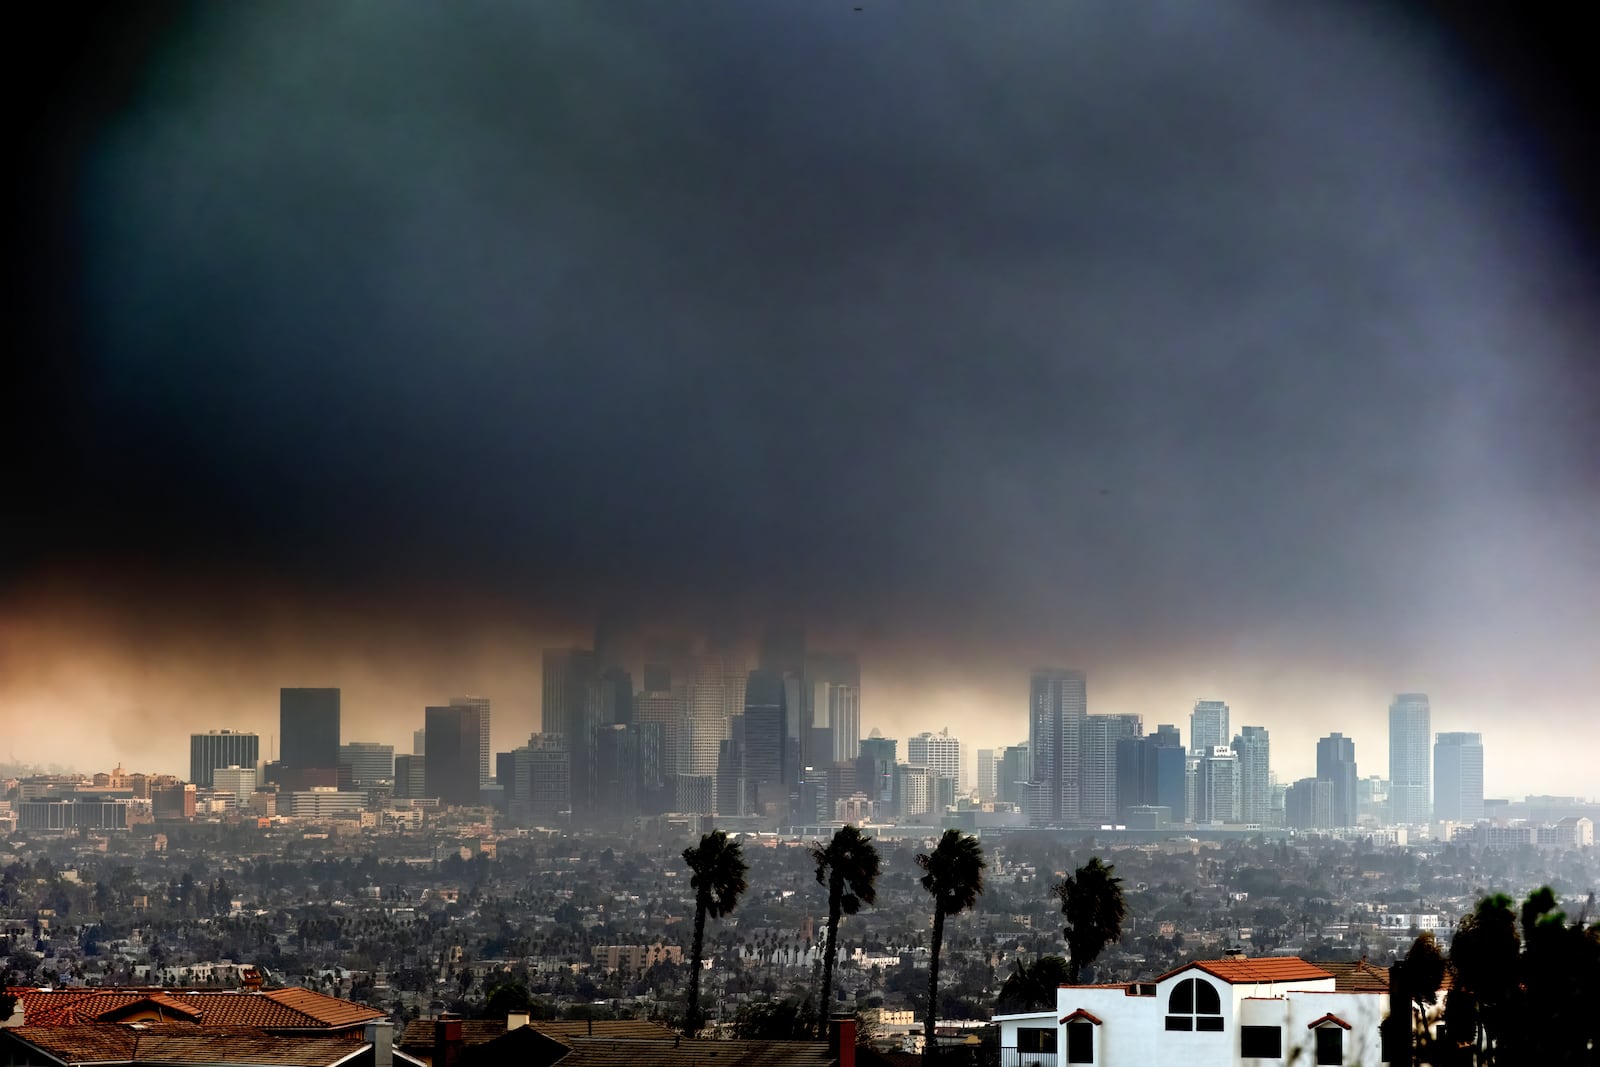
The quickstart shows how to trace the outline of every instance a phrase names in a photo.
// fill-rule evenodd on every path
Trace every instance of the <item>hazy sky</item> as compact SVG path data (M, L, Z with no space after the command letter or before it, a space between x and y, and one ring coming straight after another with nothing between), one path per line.
M863 722L893 736L947 725L977 747L1023 738L1028 668L1055 664L1089 671L1091 708L1182 725L1196 697L1219 697L1273 733L1273 764L1285 781L1310 771L1315 736L1351 732L1364 774L1387 769L1386 703L1396 689L1432 693L1435 730L1483 730L1490 792L1600 792L1600 419L1596 253L1558 154L1446 28L1357 5L730 3L196 6L147 31L51 173L38 351L0 587L0 722L19 759L185 770L189 729L275 728L278 685L343 685L347 736L407 743L425 704L464 690L492 696L500 749L537 727L538 648L584 638L600 605L721 628L801 617L823 644L858 648L864 664Z

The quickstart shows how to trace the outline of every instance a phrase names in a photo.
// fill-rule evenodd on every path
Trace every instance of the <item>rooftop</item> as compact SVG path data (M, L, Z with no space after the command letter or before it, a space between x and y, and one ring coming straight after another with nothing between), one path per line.
M1232 957L1223 959L1195 961L1161 976L1159 981L1191 969L1199 969L1230 984L1275 983L1335 979L1335 975L1317 965L1296 957Z

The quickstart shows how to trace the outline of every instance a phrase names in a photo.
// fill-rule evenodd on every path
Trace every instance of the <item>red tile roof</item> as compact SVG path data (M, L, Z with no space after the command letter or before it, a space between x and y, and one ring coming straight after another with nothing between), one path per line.
M1334 976L1336 990L1342 992L1388 992L1389 984L1388 969L1371 964L1364 959L1354 961L1329 961L1320 965Z
M1331 1013L1328 1013L1308 1024L1307 1029L1313 1029L1325 1023L1330 1022L1337 1024L1345 1030L1348 1031L1353 1029L1351 1024Z
M26 1026L0 1031L8 1039L23 1042L69 1064L116 1062L130 1064L187 1064L204 1065L245 1063L278 1067L331 1067L365 1047L357 1037L334 1035L275 1035L249 1028L196 1027L190 1024L131 1024L99 1023L77 1026Z
M1086 1020L1097 1026L1102 1024L1102 1020L1088 1011L1080 1008L1060 1019L1060 1023L1063 1024L1079 1019Z
M1193 968L1198 969L1231 984L1276 983L1331 979L1335 976L1320 967L1296 957L1276 957L1250 958L1237 957L1224 959L1195 961L1161 976L1160 981Z
M385 1017L379 1010L299 987L259 991L211 990L184 992L158 988L107 988L52 991L14 990L22 1003L26 1026L70 1026L105 1020L147 1007L163 1017L208 1026L255 1027L272 1030L319 1030L348 1028Z

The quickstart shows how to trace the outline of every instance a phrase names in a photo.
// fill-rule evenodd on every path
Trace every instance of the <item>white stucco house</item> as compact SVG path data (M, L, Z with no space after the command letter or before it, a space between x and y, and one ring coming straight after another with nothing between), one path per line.
M1190 1067L1334 1067L1377 1067L1386 1062L1379 1027L1388 1012L1389 994L1373 990L1337 989L1335 975L1297 957L1249 958L1234 956L1220 960L1196 961L1149 982L1059 987L1055 1011L995 1017L1000 1030L1001 1067L1066 1067L1071 1064L1128 1067L1170 1063Z

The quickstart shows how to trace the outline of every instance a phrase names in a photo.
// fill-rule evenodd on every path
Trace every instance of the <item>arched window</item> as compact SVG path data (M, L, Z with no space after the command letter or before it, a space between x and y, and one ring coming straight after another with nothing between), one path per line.
M1170 1031L1204 1031L1219 1032L1223 1030L1220 997L1215 987L1206 981L1194 977L1177 983L1170 995L1165 1028Z

